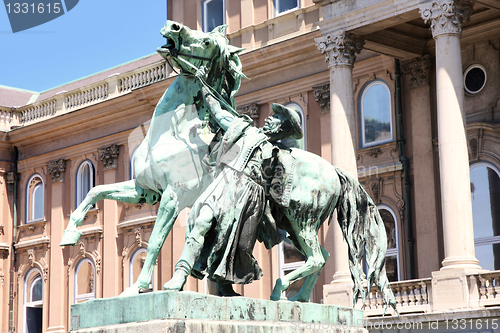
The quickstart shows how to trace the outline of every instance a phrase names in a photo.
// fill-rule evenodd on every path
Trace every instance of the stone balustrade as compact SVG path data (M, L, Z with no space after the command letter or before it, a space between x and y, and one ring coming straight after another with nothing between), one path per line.
M56 100L47 101L42 103L37 103L33 105L27 106L27 108L24 108L19 111L19 121L21 125L27 123L35 121L39 119L44 119L54 115L56 112Z
M478 291L479 307L496 306L500 305L500 271L494 271L475 275L474 276L477 282Z
M433 300L432 287L432 278L411 280L396 282L390 284L396 299L396 308L400 314L407 314L430 313L437 310L436 304ZM469 296L468 309L479 309L494 306L500 306L500 271L487 271L482 273L469 274L467 279L469 288ZM366 317L375 317L380 316L384 313L385 305L378 290L374 286L368 294L365 303L364 311ZM388 309L387 314L394 313L391 309ZM455 292L462 292L460 289Z
M176 75L173 71L168 69L166 62L162 61L121 74L112 75L105 79L90 85L74 90L68 92L64 91L60 92L46 100L41 100L34 103L19 107L12 108L0 107L0 131L8 131L18 126L27 126L57 116L83 108L120 95L128 93L132 90L155 83Z
M18 113L9 109L4 109L0 108L0 131L9 131L13 125L14 126L15 126L19 124L18 117Z
M152 68L141 69L137 72L130 74L119 79L119 85L118 89L120 93L121 93L148 85L165 79L168 75L167 66L166 62L164 62L151 67Z
M390 285L396 300L396 307L399 313L423 313L430 312L431 308L431 299L430 295L431 289L431 278L426 279L410 280L390 283ZM365 316L373 316L382 315L385 309L385 305L381 297L380 293L377 288L372 288L367 296L365 303Z

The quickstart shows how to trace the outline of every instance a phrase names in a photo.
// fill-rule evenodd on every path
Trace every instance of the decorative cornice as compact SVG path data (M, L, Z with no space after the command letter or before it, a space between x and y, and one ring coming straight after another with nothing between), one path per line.
M237 111L240 115L244 115L248 116L255 122L258 120L260 112L259 106L257 103L254 103L238 108Z
M431 68L432 64L430 56L427 55L423 57L401 62L401 69L404 75L409 76L410 80L409 85L410 89L414 89L420 87L429 85L429 69Z
M104 170L114 169L117 168L117 162L119 153L119 149L117 145L111 145L111 146L104 148L102 148L98 150L99 156L101 161L103 161L104 166Z
M364 38L358 37L351 33L348 33L341 31L336 34L330 34L315 39L316 45L323 55L324 53L330 68L331 67L342 65L354 66L355 58L355 53L359 53L362 49L364 45Z
M52 182L62 182L64 181L64 177L66 166L65 160L63 159L58 159L60 160L49 162L48 165L48 172L51 174Z
M314 91L314 95L317 102L319 102L320 106L320 111L321 113L325 113L330 112L330 84L328 83L329 84L324 84L320 86L313 87Z
M424 5L420 9L421 16L426 24L429 20L431 25L430 28L434 38L442 34L461 34L463 25L463 22L467 22L472 14L473 4L470 0L435 0L428 4Z

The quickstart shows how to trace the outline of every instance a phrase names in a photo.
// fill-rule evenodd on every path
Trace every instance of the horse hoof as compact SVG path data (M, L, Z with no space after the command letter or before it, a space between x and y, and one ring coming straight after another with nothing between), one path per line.
M80 232L77 230L65 230L63 234L62 241L61 239L60 246L75 245L76 245L81 236L81 232Z
M139 295L140 288L134 287L136 286L131 286L123 291L119 296L120 297L126 297L130 296Z

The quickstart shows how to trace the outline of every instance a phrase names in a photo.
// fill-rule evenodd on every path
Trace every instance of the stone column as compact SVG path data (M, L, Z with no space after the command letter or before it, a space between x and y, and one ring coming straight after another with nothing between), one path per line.
M66 293L62 291L61 286L66 285L67 275L64 265L63 248L57 245L62 238L63 231L65 227L63 208L64 202L64 177L66 166L65 160L61 159L49 163L47 167L52 180L51 191L50 237L51 241L50 254L50 278L48 279L49 289L49 298L48 302L44 302L44 306L50 306L47 332L67 332L68 328L66 327L68 306L67 304Z
M445 259L442 263L442 269L463 267L478 269L478 261L475 257L470 186L469 162L466 137L465 118L463 107L463 89L460 38L463 20L468 19L472 11L472 4L468 1L441 0L434 1L425 8L420 9L422 17L426 22L430 21L432 33L436 44L436 94L437 100L438 134L440 170Z
M364 43L363 39L357 37L353 34L349 34L343 31L339 31L316 39L316 44L318 48L325 56L330 68L330 107L332 164L341 168L357 179L356 146L356 127L354 101L352 81L352 70L355 59L355 53L359 53ZM324 290L324 302L329 304L352 305L352 282L348 262L348 249L338 223L332 223L332 232L334 272L331 286L325 285Z
M403 74L409 78L409 101L411 113L412 142L413 158L414 190L417 195L414 197L415 207L415 226L417 235L427 235L418 239L417 257L427 259L419 262L417 277L430 277L431 272L439 270L440 266L438 243L437 206L434 160L434 147L432 141L431 103L432 99L429 83L429 73L432 66L432 60L430 56L427 56L402 62L401 67Z
M475 256L468 153L465 127L466 123L463 105L463 89L460 38L463 20L468 20L472 11L472 5L471 1L453 0L436 0L421 7L420 12L425 22L430 22L433 36L435 40L436 66L436 88L439 154L444 250L445 257L443 261L441 270L432 273L432 294L434 310L445 310L467 308L469 304L470 287L467 282L467 274L481 269Z
M118 256L118 244L117 240L118 236L117 232L118 212L117 202L112 200L104 200L103 217L103 245L102 266L103 298L118 296L121 292L120 262ZM103 163L104 177L104 184L111 184L117 182L116 171L118 160L119 151L118 146L113 145L105 148L99 149L99 155L100 159Z

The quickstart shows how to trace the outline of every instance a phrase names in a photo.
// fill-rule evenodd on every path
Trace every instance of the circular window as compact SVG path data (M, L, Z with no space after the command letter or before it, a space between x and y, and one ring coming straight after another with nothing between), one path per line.
M487 78L486 72L484 67L478 64L470 65L466 70L464 74L464 88L468 93L472 94L476 94L484 88Z

